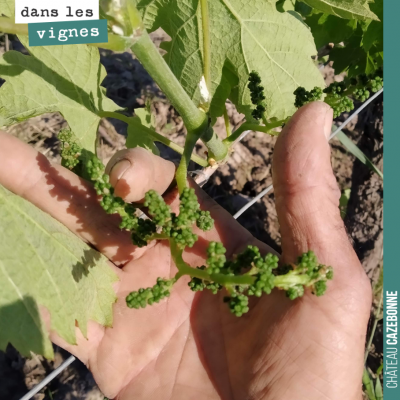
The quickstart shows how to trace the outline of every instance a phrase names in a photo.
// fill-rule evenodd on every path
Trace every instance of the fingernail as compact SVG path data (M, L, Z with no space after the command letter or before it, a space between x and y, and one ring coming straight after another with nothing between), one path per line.
M113 186L121 179L124 174L131 166L131 162L127 159L123 159L115 164L115 165L111 167L110 174L110 182Z
M333 115L333 110L330 106L329 109L328 108L325 115L324 128L324 134L327 140L328 140L332 131Z

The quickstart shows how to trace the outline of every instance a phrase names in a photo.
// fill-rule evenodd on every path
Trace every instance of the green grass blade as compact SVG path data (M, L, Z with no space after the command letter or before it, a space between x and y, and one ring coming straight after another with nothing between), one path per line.
M373 384L371 380L370 375L365 367L364 369L362 381L364 385L366 393L368 397L368 400L377 400L374 389Z
M339 201L339 206L342 218L344 219L346 215L348 202L350 198L351 193L351 189L349 188L343 190Z
M383 400L383 393L381 383L378 375L376 382L375 388L376 400Z
M380 176L383 180L383 173L379 170L377 166L373 164L371 160L359 149L357 145L352 142L342 131L339 131L337 135L336 136L347 150L363 163L365 165Z

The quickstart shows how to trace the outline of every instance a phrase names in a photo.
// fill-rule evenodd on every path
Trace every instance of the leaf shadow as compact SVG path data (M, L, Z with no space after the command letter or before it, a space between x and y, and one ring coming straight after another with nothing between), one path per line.
M41 326L41 318L37 304L31 296L24 296L23 298L9 304L0 307L0 329L1 333L0 340L0 349L5 350L8 343L12 344L23 356L30 357L32 352L39 354L44 354L46 350L44 344L46 338L43 337L43 333L39 327Z
M131 241L129 233L124 234L119 227L120 221L120 217L114 214L110 215L105 212L101 206L96 193L92 185L83 179L80 179L79 186L74 184L60 173L59 169L52 165L46 157L39 153L36 158L38 167L42 172L47 185L52 188L48 190L49 195L61 203L67 203L68 205L65 211L67 215L59 218L61 223L66 224L62 219L70 219L70 216L74 217L73 224L77 233L83 237L86 242L90 242L89 245L112 260L116 265L122 266L132 259L132 254L135 249ZM81 279L83 275L87 274L90 267L95 265L96 258L90 254L90 249L85 254L81 262L74 267L74 279ZM88 264L82 271L82 264Z
M75 264L72 269L72 274L75 281L79 283L83 276L87 277L90 271L90 268L96 267L96 262L101 259L101 254L91 249L86 249L83 254L81 262Z

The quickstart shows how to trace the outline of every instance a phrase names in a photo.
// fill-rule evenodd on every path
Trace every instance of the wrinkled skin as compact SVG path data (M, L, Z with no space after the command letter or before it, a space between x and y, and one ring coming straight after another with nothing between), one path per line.
M251 302L251 311L240 319L232 315L222 300L223 295L195 294L188 289L186 276L174 286L170 298L141 310L127 309L124 298L132 290L153 285L157 277L171 277L177 272L164 241L138 250L131 244L129 234L118 229L119 217L106 215L99 206L91 186L64 168L51 165L33 149L4 133L0 133L0 183L12 191L24 197L55 217L84 240L105 254L121 280L114 286L119 300L114 306L113 328L104 328L91 321L87 341L77 328L77 345L69 345L51 331L52 340L74 354L90 368L99 386L106 396L122 400L129 399L187 400L192 399L344 400L360 400L365 336L371 301L371 292L369 282L349 242L338 208L340 194L330 164L330 149L326 138L329 134L332 120L331 110L323 103L312 103L299 110L278 138L273 158L273 176L276 204L282 235L283 262L295 261L298 255L310 249L315 251L320 261L334 267L334 280L329 282L327 294L318 298L309 293L295 301L289 301L281 291ZM139 148L118 153L110 162L108 169L117 194L129 201L140 201L149 188L164 193L173 179L174 165ZM208 240L223 240L230 257L251 243L259 246L264 253L271 250L255 239L227 213L197 188L202 208L210 210L217 226L213 231L202 234L196 247L185 252L184 258L193 265L202 265ZM169 190L166 200L176 209L176 192ZM44 312L50 329L50 316Z

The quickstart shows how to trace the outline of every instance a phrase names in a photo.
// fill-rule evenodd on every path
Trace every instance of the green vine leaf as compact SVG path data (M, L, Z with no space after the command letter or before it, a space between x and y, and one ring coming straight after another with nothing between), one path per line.
M248 120L252 120L251 113L253 107L247 87L249 73L253 70L259 71L265 91L268 117L284 118L295 113L293 91L299 86L310 89L316 86L324 86L323 78L311 59L317 53L311 33L302 21L300 16L293 11L281 13L276 8L276 0L214 0L208 1L209 13L208 27L210 32L211 60L211 103L210 113L213 118L222 115L225 101L228 96L232 99L239 111L244 113ZM203 36L201 18L201 10L198 0L189 0L184 2L176 0L135 0L147 29L152 31L161 26L171 37L172 41L161 46L167 51L165 58L174 73L187 92L196 103L200 104L200 93L199 84L203 75Z
M353 35L341 45L336 45L331 51L328 58L333 61L333 65L336 74L346 71L349 77L355 76L360 74L364 74L368 75L373 74L383 65L383 41L373 40L372 41L367 48L366 43L366 36L369 31L369 27L376 21L368 21L365 23L360 23ZM383 23L377 22L381 26L377 29L383 30Z
M375 21L371 21L368 27L363 36L362 45L365 51L370 51L374 45L378 51L383 51L383 0L376 0L371 6L371 10L374 11L379 18L381 22Z
M311 30L318 48L329 43L336 44L329 54L329 60L333 62L333 66L336 74L346 71L350 77L360 74L374 74L383 64L383 0L375 0L375 3L371 3L371 10L379 17L380 21L376 21L368 20L364 21L348 20L342 19L332 15L316 13L315 11L305 17L305 21Z
M356 30L358 25L356 20L347 20L328 14L314 13L306 17L305 22L310 28L314 38L317 49L319 49L323 46L332 43L336 44L345 41L351 37Z
M281 12L292 11L296 10L295 9L296 0L277 0L276 5L277 10Z
M145 133L137 130L136 129L135 125L128 125L126 145L127 148L131 148L140 147L144 148L150 151L156 155L160 155L159 150L150 136ZM147 107L145 108L141 108L135 109L135 117L139 120L141 124L153 130L154 130L154 120L153 116Z
M19 38L31 55L27 56L15 51L6 52L0 60L0 76L7 81L0 89L0 126L7 126L44 113L60 111L85 148L94 152L97 133L100 117L96 114L100 111L114 111L118 109L117 105L105 96L100 86L106 75L104 67L100 64L99 53L96 48L85 45L41 47L34 47L30 48L26 37Z
M15 8L15 0L0 0L0 17L2 13L6 17L12 18L10 17L14 16Z
M0 331L0 350L5 350L9 342L24 356L30 356L30 352L43 355L48 358L53 358L52 346L39 311L40 307L46 307L51 317L51 328L69 343L75 344L75 320L86 337L88 320L93 320L105 326L112 326L112 306L116 299L112 286L113 282L117 281L117 277L108 265L106 258L83 242L60 223L25 200L0 186Z
M367 19L378 20L380 19L369 9L369 4L373 3L373 0L305 0L301 0L309 6L321 11L324 13L331 14L341 18L350 19L359 19L363 20Z

